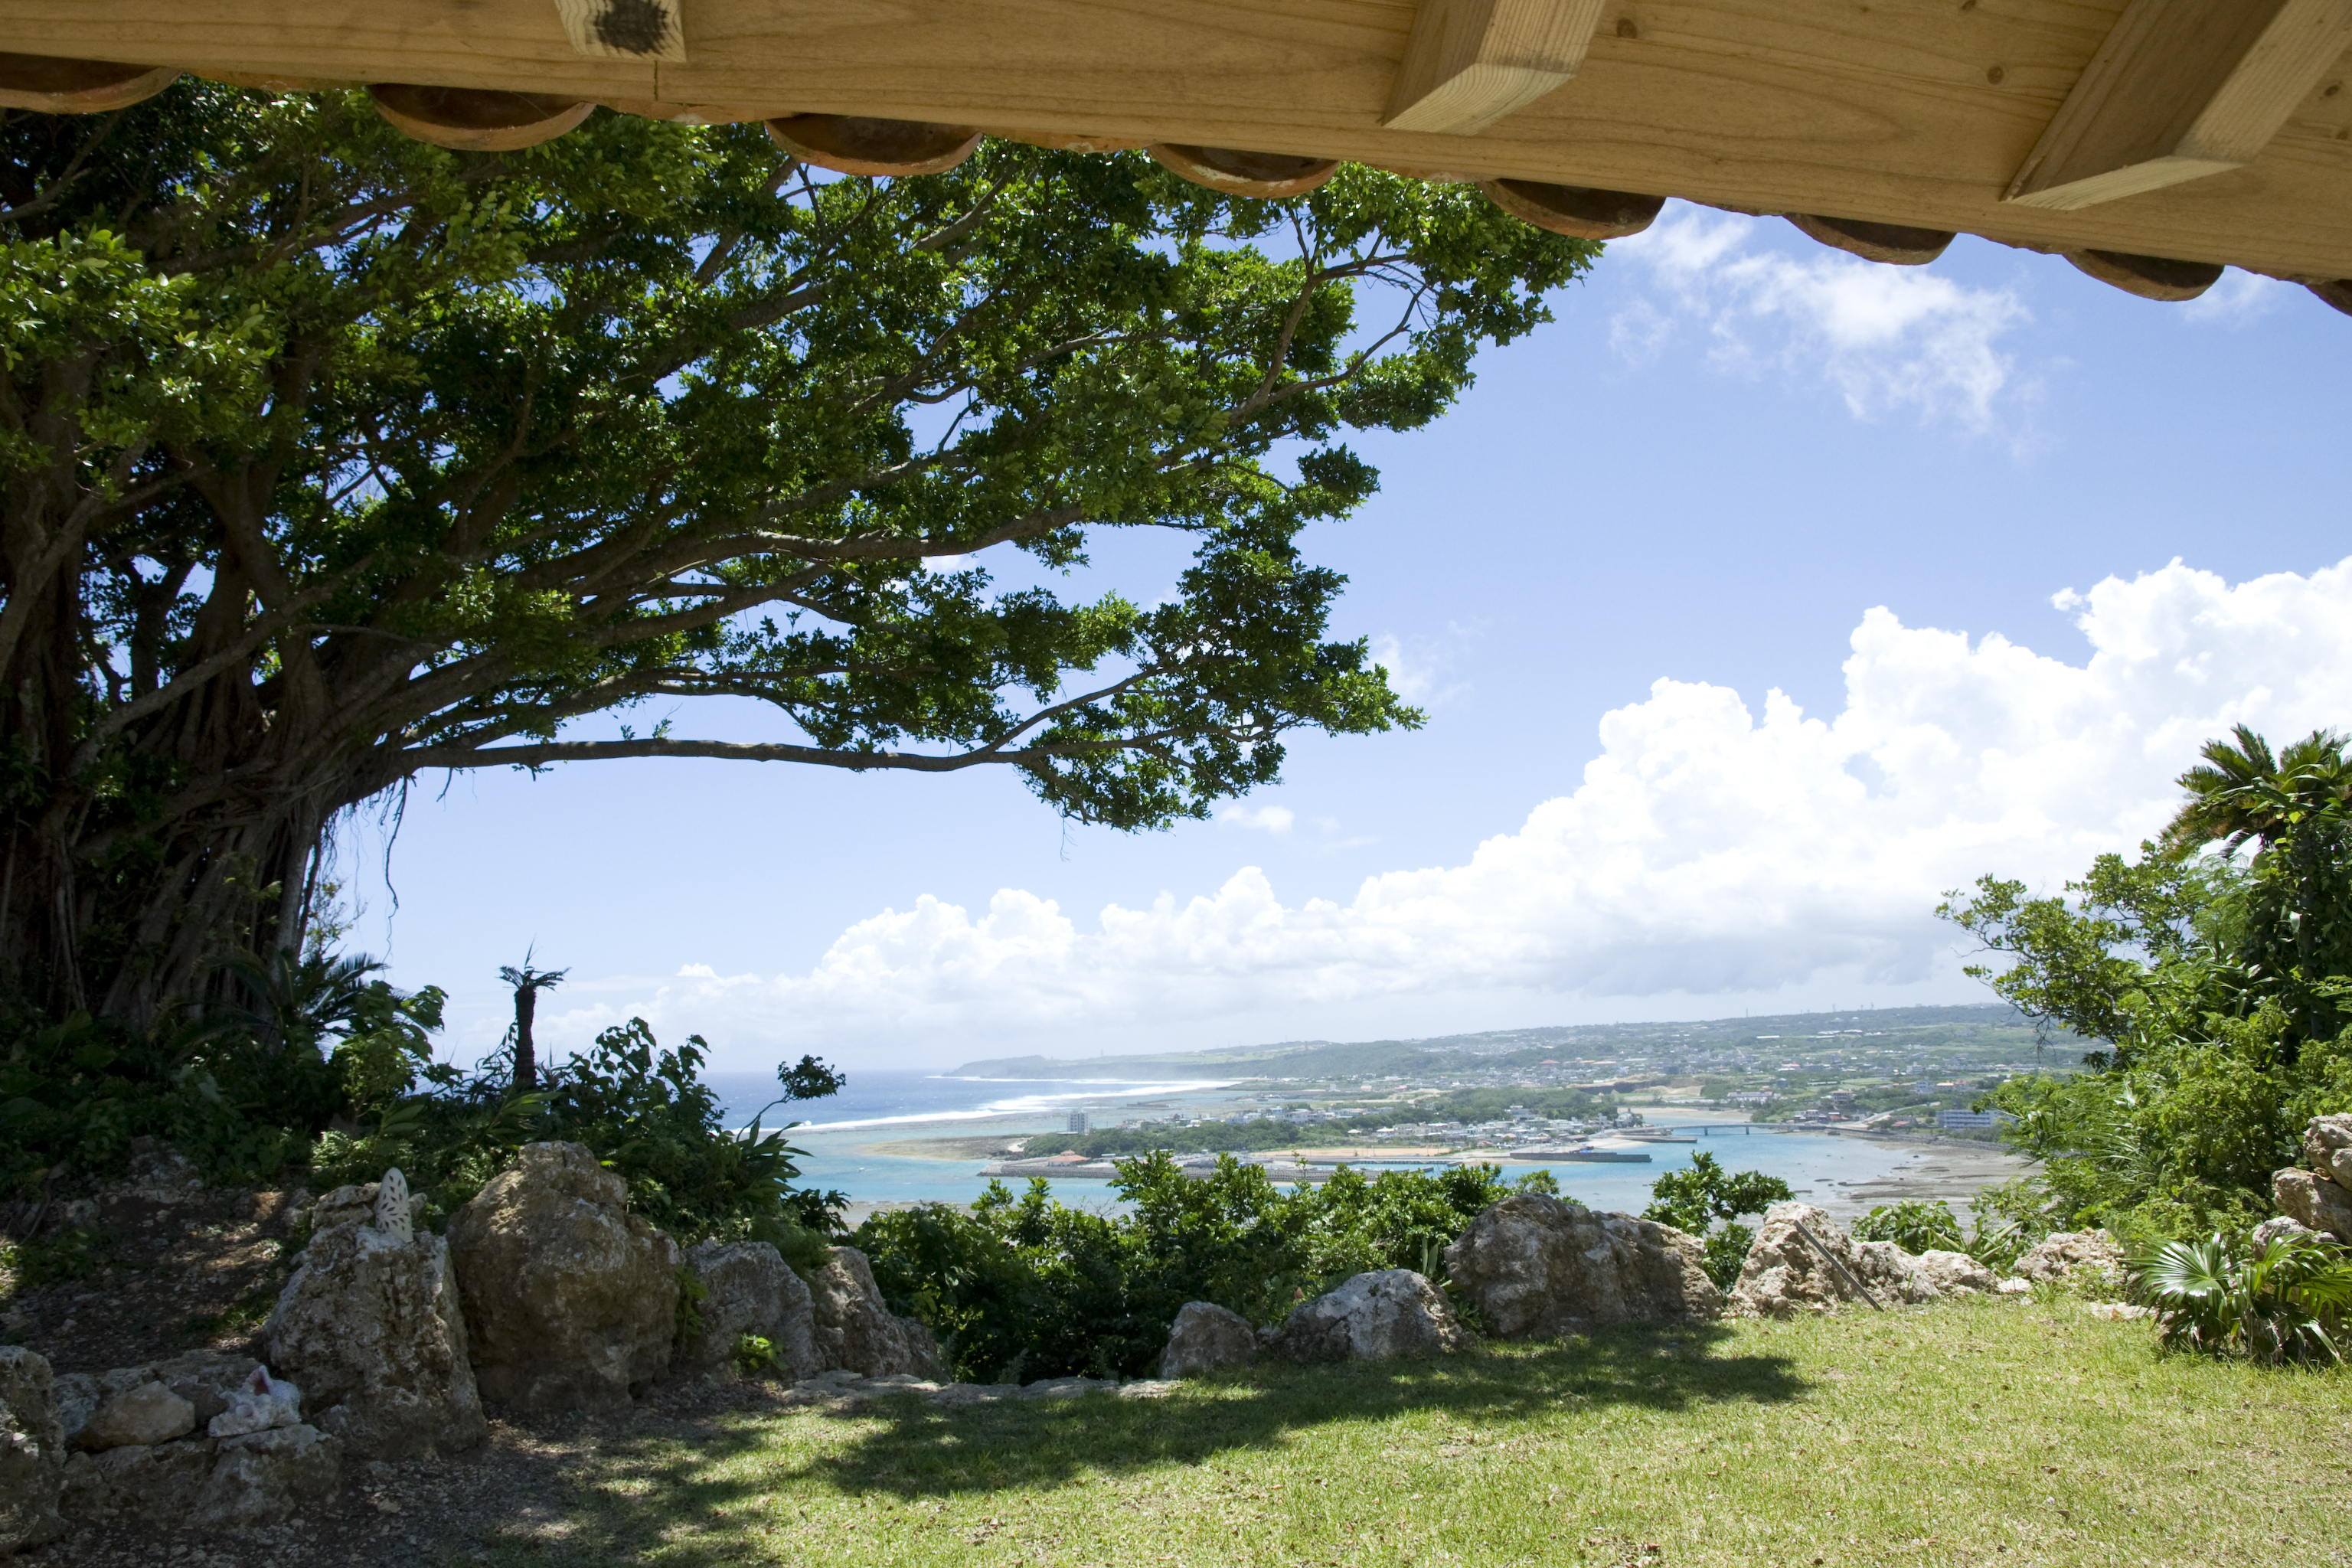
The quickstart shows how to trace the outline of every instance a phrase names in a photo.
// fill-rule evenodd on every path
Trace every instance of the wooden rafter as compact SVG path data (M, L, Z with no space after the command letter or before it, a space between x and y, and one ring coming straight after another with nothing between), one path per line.
M682 0L551 0L574 49L583 56L617 59L658 59L682 64L687 58Z
M1382 123L1391 129L1472 135L1569 82L1580 67L1608 0L1421 0Z
M2259 157L2301 103L2352 46L2352 0L2132 0L2011 183L2007 200L2060 211L2076 209L2243 167Z

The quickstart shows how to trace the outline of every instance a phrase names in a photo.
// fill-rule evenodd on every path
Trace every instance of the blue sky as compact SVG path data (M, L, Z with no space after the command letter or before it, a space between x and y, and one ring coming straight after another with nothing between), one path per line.
M2152 829L2198 742L2241 716L2276 734L2352 721L2352 554L2342 474L2352 322L2300 289L2235 273L2191 306L2135 300L2052 258L1963 239L1929 268L1874 268L1818 247L1787 226L1671 205L1659 225L1556 299L1554 325L1483 360L1477 388L1432 429L1360 443L1384 485L1360 515L1311 534L1307 553L1350 574L1338 626L1370 637L1431 721L1415 735L1296 742L1285 781L1213 822L1137 837L1066 826L1004 774L877 778L721 762L646 762L417 781L391 852L372 818L344 834L345 872L363 909L354 944L391 958L396 982L449 987L457 1055L493 1045L505 1018L494 971L523 955L572 973L540 1015L559 1045L636 1013L668 1036L700 1030L731 1069L812 1049L856 1066L933 1066L1011 1050L1069 1054L1977 997L1934 894L1985 869L2054 882ZM1142 540L1098 551L1096 575L1148 599L1181 566L1181 545ZM679 715L678 730L753 734L744 714Z

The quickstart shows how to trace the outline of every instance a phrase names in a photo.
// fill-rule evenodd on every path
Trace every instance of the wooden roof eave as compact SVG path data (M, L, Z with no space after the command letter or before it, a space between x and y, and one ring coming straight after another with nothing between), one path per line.
M457 125L445 138L417 113L499 118L447 89L536 96L542 130L584 101L678 119L839 117L929 125L932 140L982 130L1097 147L1150 145L1177 172L1249 195L1285 193L1335 158L1448 177L1571 188L1540 210L1574 212L1580 190L1622 216L1628 203L1673 195L1746 212L1790 214L1814 237L1874 259L1918 262L1953 231L2071 256L2091 274L2155 298L2188 298L2187 279L2230 263L2344 294L2352 253L2352 0L0 0L0 35L21 55L123 62L262 85L394 83L388 115L415 133L470 146L536 132ZM30 100L0 56L0 102ZM861 174L889 165L848 155Z

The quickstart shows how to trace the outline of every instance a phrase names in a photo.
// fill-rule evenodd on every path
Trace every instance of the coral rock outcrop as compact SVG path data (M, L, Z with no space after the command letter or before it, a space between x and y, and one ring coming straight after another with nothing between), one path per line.
M2283 1214L2313 1231L2326 1234L2337 1240L2352 1242L2352 1114L2337 1113L2315 1118L2307 1126L2302 1150L2305 1164L2279 1171L2273 1175L2273 1196Z
M2011 1270L2015 1277L2030 1281L2057 1281L2074 1280L2112 1285L2122 1280L2125 1258L2114 1237L2104 1230L2055 1233L2042 1239L2020 1258Z
M937 1377L941 1370L936 1343L929 1330L918 1321L891 1314L887 1309L865 1254L851 1247L834 1247L811 1284L814 1347L824 1370L849 1370L869 1379L904 1373L924 1378Z
M706 1241L686 1251L686 1263L708 1291L698 1307L700 1331L679 1349L681 1370L708 1373L729 1364L744 1335L755 1335L768 1342L777 1373L796 1383L820 1371L814 1339L813 1294L771 1244L758 1242L731 1244Z
M523 1146L514 1162L452 1217L447 1235L479 1394L529 1411L615 1407L667 1369L676 1325L679 1254L675 1243L626 1208L625 1184L577 1142L542 1142Z
M446 1242L416 1225L404 1179L395 1168L379 1183L338 1188L319 1201L303 1260L280 1294L265 1332L271 1360L305 1389L316 1425L361 1458L394 1458L467 1449L484 1440L487 1426L468 1355L467 1329Z
M58 1509L66 1457L64 1433L55 1406L53 1369L45 1357L21 1347L0 1347L0 1554L12 1553L52 1540L65 1529Z
M1847 1304L1885 1299L1869 1278L1874 1273L1882 1286L1892 1279L1907 1283L1915 1271L1899 1267L1895 1257L1909 1258L1889 1244L1870 1244L1886 1251L1869 1256L1822 1208L1786 1201L1768 1209L1728 1301L1727 1311L1731 1316L1788 1318L1834 1311Z
M1723 1298L1706 1272L1700 1243L1677 1229L1621 1214L1598 1212L1545 1194L1519 1193L1488 1206L1444 1252L1448 1276L1475 1302L1489 1331L1504 1340L1549 1337L1616 1322L1712 1319L1722 1314Z
M250 1358L201 1350L152 1363L56 1379L61 1446L78 1448L63 1464L58 1510L68 1522L211 1529L278 1523L310 1503L332 1496L340 1483L341 1443L301 1421L301 1389Z
M1231 1366L1249 1364L1258 1354L1258 1338L1249 1321L1220 1305L1204 1301L1187 1302L1177 1313L1160 1362L1159 1373L1161 1380L1171 1380Z
M1934 1249L1916 1255L1916 1265L1930 1283L1942 1294L1969 1293L1991 1293L1997 1289L1998 1278L1992 1270L1967 1254L1950 1250Z
M1476 1338L1462 1324L1442 1291L1417 1271L1397 1268L1357 1274L1333 1291L1297 1305L1269 1339L1266 1348L1282 1358L1300 1363L1370 1361L1451 1352L1475 1347Z

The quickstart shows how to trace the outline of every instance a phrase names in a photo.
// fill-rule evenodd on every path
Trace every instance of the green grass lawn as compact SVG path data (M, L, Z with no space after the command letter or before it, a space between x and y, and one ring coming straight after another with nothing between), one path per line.
M2003 1300L1797 1322L1622 1330L1556 1344L1501 1347L1441 1363L1318 1370L1271 1368L1153 1401L1078 1400L942 1411L906 1397L845 1414L806 1408L737 1410L704 1422L641 1425L562 1469L539 1526L509 1526L488 1542L493 1563L1331 1564L2352 1563L2352 1375L2279 1372L2158 1353L2147 1324L2092 1320L2079 1303Z

